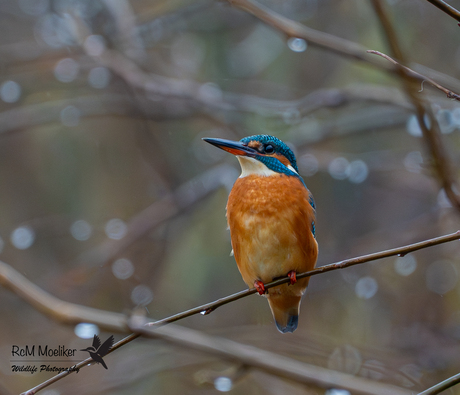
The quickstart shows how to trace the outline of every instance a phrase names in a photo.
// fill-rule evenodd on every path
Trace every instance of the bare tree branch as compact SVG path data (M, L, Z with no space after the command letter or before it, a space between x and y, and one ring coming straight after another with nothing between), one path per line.
M438 8L443 11L450 16L460 22L460 11L459 11L449 4L442 0L427 0Z
M418 395L435 395L446 390L447 389L459 383L460 383L460 373L459 373L425 390L419 393Z
M430 108L422 102L421 98L417 96L418 92L414 84L415 80L420 81L427 80L417 73L408 74L406 70L399 64L392 64L391 68L375 62L364 56L362 47L357 44L332 36L314 31L298 23L276 13L264 6L252 0L227 0L232 4L252 14L261 20L281 31L290 37L297 37L302 38L315 45L332 51L344 56L367 62L382 69L399 74L404 82L405 89L415 107L418 120L427 144L428 149L435 162L435 168L441 184L453 206L460 212L460 197L455 192L455 181L448 156L441 140L439 126ZM400 49L394 32L388 19L382 14L380 2L372 1L379 16L393 52L398 60L403 60L403 55ZM431 127L426 126L425 115L430 119Z
M365 62L386 70L394 70L395 68L391 65L386 65L380 62L376 62L365 54L366 48L354 42L335 36L309 28L297 22L283 16L277 13L265 6L252 0L227 0L230 4L251 14L267 24L282 32L288 37L301 38L307 41L311 45L330 50L340 55Z
M130 328L134 333L116 343L109 352L112 352L140 336L159 338L169 342L212 354L253 367L261 369L275 375L304 383L318 385L326 388L335 386L353 391L353 393L378 395L394 394L409 395L410 392L391 385L383 384L318 367L297 361L290 358L222 338L210 336L200 332L174 325L170 325L166 328L145 328L145 317L135 316L130 321L123 315L65 302L47 293L25 278L8 265L0 261L0 281L47 315L56 320L67 323L87 322L96 323L106 330L126 332ZM75 365L73 370L64 371L24 393L28 395L32 395L67 376L72 372L90 365L93 359L88 358Z
M411 69L406 66L402 65L398 62L389 56L381 52L374 50L367 50L367 52L378 55L386 59L396 65L402 68L406 71L406 75L419 80L422 79L443 92L447 95L447 98L454 99L460 101L460 95L444 87L433 80Z
M0 135L59 121L61 111L69 106L74 106L79 110L81 118L105 116L112 115L124 117L143 118L159 121L195 116L200 114L200 108L193 103L193 99L188 99L177 91L177 96L167 98L152 105L152 101L147 97L138 96L135 103L128 95L112 94L89 95L66 99L30 104L0 112ZM299 116L305 116L322 108L334 108L358 101L387 104L397 106L409 111L413 107L400 93L397 88L368 84L360 84L342 88L320 89L298 99L290 100L274 100L247 94L241 94L230 92L222 92L222 102L228 104L218 108L222 111L234 111L257 114L266 117L283 117L287 112L298 111ZM216 109L213 103L210 108ZM133 88L141 88L140 85ZM147 93L159 93L153 91Z
M434 161L434 166L440 183L452 205L460 212L460 196L455 192L456 186L456 181L450 159L441 137L441 132L437 121L430 106L425 103L422 96L415 83L416 76L413 75L403 66L399 62L406 63L404 54L400 47L396 34L385 9L380 0L372 0L372 4L381 23L389 45L394 55L398 61L395 64L405 90L413 104L415 108L418 121L424 137L427 148L431 155Z
M127 317L121 314L86 307L63 301L49 294L31 282L7 264L0 261L0 284L18 295L38 310L58 321L69 324L84 322L94 323L103 328L110 331L124 332L128 330ZM460 231L457 232L401 247L362 256L323 266L308 272L297 274L298 279L323 273L396 255L402 256L418 250L460 239ZM217 300L154 322L148 322L144 326L157 328L196 314L208 314L221 306L258 292L255 287ZM67 376L71 370L59 374L25 393L31 394ZM139 334L133 333L115 344L111 350L113 351L137 338ZM281 279L265 284L266 289L290 282L289 276ZM75 366L79 368L87 365L92 359L86 359Z
M351 41L309 28L295 21L289 19L260 4L253 0L227 0L230 4L247 12L253 15L262 21L283 33L288 37L295 37L304 39L311 45L334 52L339 55L361 61L386 71L397 73L397 67L389 67L383 63L375 61L365 55L367 48ZM428 78L415 72L413 76L421 82ZM434 71L426 69L431 73Z
M249 366L260 369L274 375L307 384L313 384L325 388L336 388L345 389L353 393L378 395L403 394L410 395L410 391L390 385L384 384L334 371L298 361L291 358L260 349L246 344L242 344L228 339L212 336L191 329L187 329L174 325L156 330L146 327L142 317L133 317L130 324L130 329L144 337L158 338L198 350L207 352L229 360L237 361Z

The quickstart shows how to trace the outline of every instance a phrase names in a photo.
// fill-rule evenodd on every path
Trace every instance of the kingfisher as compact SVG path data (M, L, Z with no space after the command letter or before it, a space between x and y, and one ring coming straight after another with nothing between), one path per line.
M313 197L299 173L294 153L286 144L276 137L264 134L250 136L237 141L214 138L202 138L207 142L236 156L241 166L241 174L234 184L228 198L227 207L227 220L230 231L234 258L244 281L250 288L254 286L260 295L264 295L267 299L278 330L283 333L294 332L298 325L298 319L301 300L309 281L308 277L297 280L296 274L312 270L315 266L318 253L318 246L315 234L316 209ZM286 276L290 278L290 283L266 289L264 284Z

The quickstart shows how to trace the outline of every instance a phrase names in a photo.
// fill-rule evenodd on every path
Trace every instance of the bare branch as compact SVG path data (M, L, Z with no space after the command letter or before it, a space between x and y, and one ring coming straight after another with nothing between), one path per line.
M201 110L185 92L178 92L172 97L166 97L153 106L151 100L147 97L137 96L135 104L130 96L117 94L105 94L81 96L70 99L55 100L33 104L30 104L0 112L0 135L59 121L60 114L63 109L71 105L78 108L81 118L96 117L110 115L123 117L144 118L159 121L189 117L199 115ZM252 113L267 117L280 117L291 111L298 111L300 116L304 116L322 108L336 108L354 102L361 101L388 104L400 107L406 110L411 110L412 106L400 93L397 88L368 84L360 84L343 88L320 89L298 99L290 100L274 100L247 94L241 94L230 92L222 92L222 102L227 104L216 108L215 103L210 105L209 109L225 111L237 111L245 113ZM144 87L147 94L158 94L154 85ZM203 85L195 82L197 90ZM134 89L142 86L133 85Z
M274 375L307 384L313 384L325 388L339 388L348 390L352 393L377 395L404 394L409 395L410 391L395 386L384 384L338 372L301 362L294 359L220 337L210 336L198 331L173 325L155 330L151 328L146 328L142 318L134 317L130 326L133 331L145 337L158 338L198 350L213 354L226 359L240 362L246 365L260 369Z
M414 76L403 66L398 62L396 62L397 70L407 94L415 107L418 121L420 127L428 150L434 161L434 166L441 185L444 189L448 198L454 207L460 212L460 196L455 192L456 186L453 169L446 149L442 141L440 128L431 108L424 102L423 97L416 86ZM406 63L404 54L400 47L397 37L388 15L381 1L379 0L372 0L372 4L381 23L389 45L395 57L401 62ZM427 118L428 117L429 125L427 125Z
M247 12L253 15L262 21L282 32L288 37L301 38L305 40L311 45L330 50L340 55L362 61L387 70L394 70L394 67L380 62L376 62L365 54L366 48L354 42L349 41L340 37L335 36L309 28L297 22L283 16L277 13L265 6L252 0L227 0L230 4Z
M6 263L0 261L0 284L18 295L38 310L58 321L70 324L74 324L82 322L94 323L103 328L110 331L127 332L127 319L124 315L86 307L63 301L51 295L32 283ZM402 256L418 250L460 239L460 230L455 233L392 249L362 256L323 266L307 272L296 275L298 279L323 273L396 255ZM196 314L208 314L221 306L258 292L255 287L217 300L154 322L145 323L145 327L152 327L156 329L162 326ZM27 392L29 395L61 379L73 371L67 371L59 374ZM111 352L137 338L139 334L133 333L114 345ZM290 282L289 276L264 285L266 289ZM79 368L86 366L92 359L86 359L75 366Z
M383 70L394 73L398 73L398 68L380 62L376 62L371 58L365 55L367 49L359 44L322 32L307 27L295 21L289 19L252 0L226 0L231 4L253 15L262 21L283 33L288 37L294 37L301 38L307 41L310 45L334 52L339 55L361 61ZM428 79L424 76L415 72L412 77L417 79L421 82ZM432 73L434 71L428 70Z
M459 373L425 390L419 393L418 395L435 395L459 383L460 383L460 373Z
M110 331L127 332L126 319L125 315L117 313L112 313L63 301L46 292L23 276L9 265L0 260L0 285L10 290L19 296L39 311L57 321L67 324L75 324L81 322L90 322L105 328Z
M454 99L460 101L460 95L444 87L433 80L401 64L394 59L387 55L381 52L374 50L367 50L368 53L375 54L380 56L386 59L396 65L404 69L407 75L418 80L422 79L443 92L447 95L447 98Z
M460 11L459 11L449 4L442 0L427 0L438 8L443 11L450 16L460 22Z

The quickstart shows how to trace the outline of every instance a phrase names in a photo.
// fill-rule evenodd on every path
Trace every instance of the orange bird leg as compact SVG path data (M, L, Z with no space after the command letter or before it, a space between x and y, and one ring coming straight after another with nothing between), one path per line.
M292 285L296 283L297 281L296 276L296 272L297 271L293 270L288 273L288 277L290 278L290 285Z
M255 280L257 281L254 281L254 286L260 295L261 295L265 294L266 290L263 282L259 280Z

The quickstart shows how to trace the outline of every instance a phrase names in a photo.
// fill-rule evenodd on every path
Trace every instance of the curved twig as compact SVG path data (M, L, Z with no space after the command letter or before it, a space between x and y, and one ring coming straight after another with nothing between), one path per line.
M379 51L373 50L366 50L367 53L375 54L380 56L394 64L404 69L407 75L411 77L419 80L423 79L422 83L426 81L434 87L440 90L446 94L447 98L454 99L460 101L460 95L444 87L433 80L413 70L408 67L401 64L394 59L387 55Z

